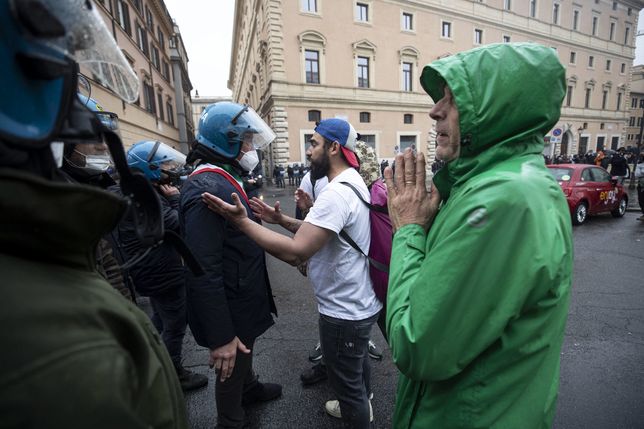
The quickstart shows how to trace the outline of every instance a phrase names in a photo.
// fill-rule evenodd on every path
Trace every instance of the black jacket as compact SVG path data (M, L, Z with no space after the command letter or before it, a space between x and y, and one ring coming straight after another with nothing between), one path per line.
M215 173L203 172L190 177L182 189L180 217L184 240L206 272L205 276L195 277L186 270L186 281L188 321L196 341L199 345L213 349L229 343L236 335L243 342L252 340L262 334L274 323L271 314L276 311L266 268L264 251L254 242L219 215L209 210L201 198L202 192L208 192L232 204L231 193L237 191L227 179ZM255 220L251 210L242 198L249 216Z
M618 153L614 153L612 157L610 162L611 166L611 176L626 176L628 172L628 167L627 162L624 156Z
M129 269L128 273L133 282L134 287L139 294L145 296L153 296L174 288L183 287L185 282L184 275L184 269L182 259L173 246L167 243L163 243L156 247L151 248L148 255ZM122 263L129 261L138 256L146 250L141 245L137 236L132 216L128 209L128 211L112 234L113 241L116 243L117 257ZM180 233L178 212L180 196L165 197L156 192L161 202L164 225L164 229ZM110 191L120 193L120 187L111 187Z

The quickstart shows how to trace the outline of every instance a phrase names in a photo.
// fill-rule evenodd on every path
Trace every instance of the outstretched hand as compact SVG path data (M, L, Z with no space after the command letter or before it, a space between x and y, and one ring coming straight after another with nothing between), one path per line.
M297 207L303 212L307 212L313 205L313 201L310 195L300 188L298 188L295 192L294 196Z
M407 224L420 224L427 233L437 213L441 200L439 192L432 183L432 191L428 193L425 184L425 160L422 151L416 158L409 147L405 152L396 156L395 163L396 167L395 176L390 166L385 169L384 173L387 186L388 198L388 209L394 231Z
M227 219L237 225L242 222L247 218L247 214L246 209L243 205L238 195L234 193L231 195L234 205L230 204L219 198L207 192L202 194L202 201L207 205L209 209Z
M250 201L250 207L256 217L268 223L275 224L279 224L282 217L282 214L280 210L280 202L278 201L276 202L274 207L272 207L257 197L253 197Z

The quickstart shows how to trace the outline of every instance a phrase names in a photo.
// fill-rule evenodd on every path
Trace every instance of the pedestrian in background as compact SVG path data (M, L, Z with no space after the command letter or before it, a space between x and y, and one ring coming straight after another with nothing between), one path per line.
M615 176L618 177L619 182L623 184L625 179L629 176L629 169L627 161L624 156L625 150L622 146L612 156L610 160L610 170L611 176Z
M559 379L560 354L569 302L572 272L572 233L568 208L560 187L543 164L543 135L557 123L565 90L565 71L553 49L535 43L489 45L437 60L424 68L420 83L435 103L429 114L436 123L437 141L436 156L447 163L434 177L431 193L425 187L425 160L422 152L415 160L410 150L396 157L396 173L385 170L389 199L389 213L395 230L387 300L387 327L393 360L401 372L393 421L393 428L447 428L451 427L548 428L554 418Z

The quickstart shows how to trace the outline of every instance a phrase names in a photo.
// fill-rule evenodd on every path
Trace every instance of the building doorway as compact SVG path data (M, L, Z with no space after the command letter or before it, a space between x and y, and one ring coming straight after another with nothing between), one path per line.
M578 151L578 155L580 155L581 156L586 154L588 145L588 136L582 136L580 139L580 141Z
M568 131L563 134L563 135L560 148L560 154L566 156L568 153L568 149L570 138L569 136L570 132Z
M613 150L617 150L619 143L619 136L613 136L611 140L611 149Z

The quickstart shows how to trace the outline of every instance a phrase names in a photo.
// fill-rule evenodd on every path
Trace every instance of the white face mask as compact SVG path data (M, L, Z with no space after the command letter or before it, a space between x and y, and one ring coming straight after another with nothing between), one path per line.
M252 151L245 152L242 157L238 162L241 168L248 172L252 172L259 162L259 158L256 150L250 150Z
M99 173L105 172L112 165L112 161L110 155L106 154L102 155L87 155L80 152L76 150L74 150L76 153L85 159L85 163L83 167L79 167L86 170Z

